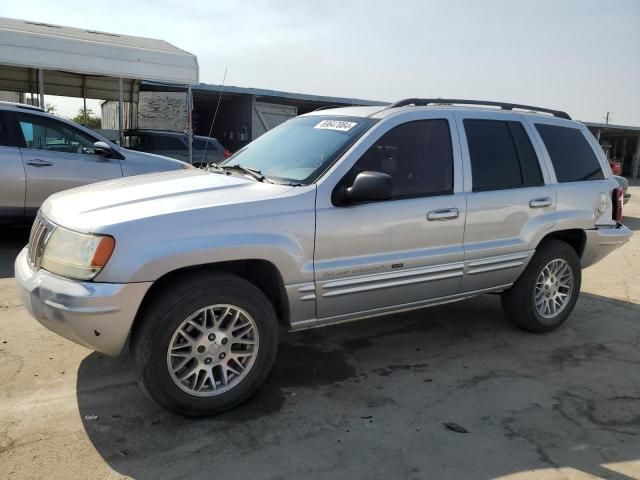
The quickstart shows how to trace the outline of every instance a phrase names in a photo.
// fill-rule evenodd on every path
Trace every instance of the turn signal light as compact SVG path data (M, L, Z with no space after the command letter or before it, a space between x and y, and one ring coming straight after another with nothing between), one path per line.
M115 247L115 238L108 236L104 236L100 241L97 247L92 260L91 265L93 267L104 267L109 259Z

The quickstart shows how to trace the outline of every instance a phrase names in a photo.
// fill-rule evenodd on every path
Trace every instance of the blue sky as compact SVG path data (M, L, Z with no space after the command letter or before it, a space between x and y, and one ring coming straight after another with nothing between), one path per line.
M488 99L530 104L566 110L576 119L600 122L609 110L613 123L640 125L640 0L536 0L527 1L489 0L301 1L288 0L179 2L166 0L152 1L29 1L3 0L0 4L0 15L105 31L164 39L199 56L201 82L219 84L228 65L227 84L309 93L387 100L416 96ZM61 104L64 114L69 105Z

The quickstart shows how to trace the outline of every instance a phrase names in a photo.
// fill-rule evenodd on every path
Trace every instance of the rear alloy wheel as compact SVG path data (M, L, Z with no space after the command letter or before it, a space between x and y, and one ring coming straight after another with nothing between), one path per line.
M571 266L563 259L558 258L551 261L541 271L536 282L534 297L535 306L538 313L541 317L551 319L561 313L568 304L573 290L574 276Z
M278 321L272 305L261 290L248 281L236 275L223 272L203 272L184 277L164 288L155 292L137 322L132 335L131 346L137 377L144 391L160 406L184 415L193 416L209 415L232 408L249 398L262 384L268 375L276 358L278 343Z
M526 269L510 289L502 293L502 306L509 319L518 326L526 330L538 333L551 331L563 323L572 312L579 294L581 282L581 269L579 257L573 247L566 243L558 240L546 240L538 246L537 250Z

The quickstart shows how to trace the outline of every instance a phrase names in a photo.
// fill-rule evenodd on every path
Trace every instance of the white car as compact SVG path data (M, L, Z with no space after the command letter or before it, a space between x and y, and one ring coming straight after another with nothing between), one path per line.
M47 197L57 192L90 183L146 173L191 168L189 164L171 158L128 150L119 146L90 130L73 122L45 112L39 108L22 104L0 102L0 177L2 184L0 190L0 223L20 223L31 220Z

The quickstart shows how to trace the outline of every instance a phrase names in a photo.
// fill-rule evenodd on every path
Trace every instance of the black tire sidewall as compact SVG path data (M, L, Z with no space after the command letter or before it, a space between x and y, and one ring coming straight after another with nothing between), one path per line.
M272 306L263 293L250 283L239 277L224 275L224 279L219 277L200 282L187 291L169 293L149 310L143 319L144 323L134 337L133 351L137 375L146 393L160 405L181 414L191 416L206 415L229 409L244 401L255 392L267 377L275 360L278 344L278 322ZM234 305L246 311L256 322L259 338L258 353L253 366L248 374L239 384L224 393L210 397L198 397L190 395L179 388L170 377L166 357L169 343L176 329L190 315L199 309L213 304L225 304Z
M508 317L519 326L529 331L542 333L557 329L571 314L579 296L581 285L581 269L580 260L573 247L564 242L556 240L548 240L539 246L531 261L521 276L510 290L503 295L503 305ZM535 289L537 280L542 270L547 264L556 259L561 259L567 262L572 271L573 277L573 286L568 303L560 314L552 318L541 317L535 306Z

